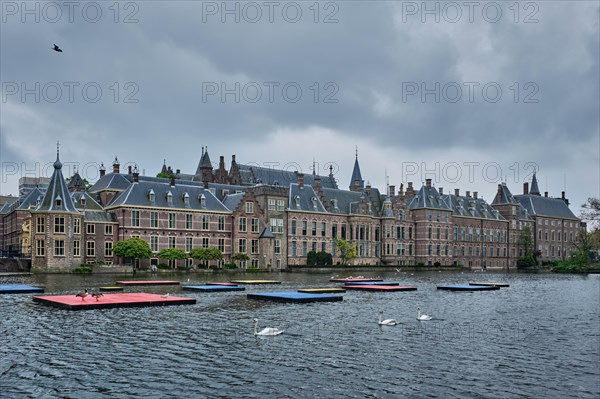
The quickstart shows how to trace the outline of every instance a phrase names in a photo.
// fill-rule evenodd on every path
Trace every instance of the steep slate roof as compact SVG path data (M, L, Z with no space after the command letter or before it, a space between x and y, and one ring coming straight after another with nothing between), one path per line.
M475 217L475 218L499 220L506 220L498 211L493 208L485 201L481 198L476 199L472 197L462 196L458 196L451 194L442 195L442 197L452 210L455 216Z
M121 191L127 189L130 183L130 176L118 173L110 173L101 177L88 191L93 193L105 190L110 190Z
M541 194L539 190L538 184L535 172L534 172L532 180L531 188L529 192L529 194L533 195L537 195L540 196Z
M409 208L414 209L422 208L426 208L446 210L451 210L450 206L446 202L442 195L440 195L438 190L432 186L423 185L413 198L411 198L408 204Z
M360 188L364 188L364 182L361 175L358 159L358 157L356 156L354 165L351 179L350 183L350 187L354 186L355 182L359 180L359 186Z
M514 196L530 215L543 216L547 216L559 218L578 219L569 208L565 201L560 198L540 197L542 196L527 194L529 195L519 195Z
M53 165L54 167L54 171L49 184L45 195L40 205L36 210L39 211L53 211L74 212L78 212L72 200L62 173L62 164L59 159L59 155L57 151L57 158ZM62 201L60 206L57 205L57 200Z
M260 238L274 238L274 236L269 227L265 227L262 231L259 237Z
M268 185L272 185L287 186L291 183L297 183L297 173L294 171L290 171L279 169L269 168L252 165L238 164L239 169L243 185L253 185L261 183ZM315 177L321 178L321 187L333 188L337 188L337 185L332 177L309 174L305 174L304 177L305 185L309 185L314 186Z
M114 214L108 212L88 211L84 211L84 221L88 222L109 223L116 223L117 220Z
M363 196L365 201L371 201L371 199L366 196L364 192L358 191L359 192L326 188L322 189L323 196L328 203L330 213L337 214L348 215L356 213L356 209ZM371 216L377 216L381 206L377 204L372 203L371 210ZM370 198L377 195L378 191L372 191ZM337 201L337 207L334 206L335 200Z
M327 212L317 195L311 186L305 184L302 188L296 183L292 183L289 188L288 209L292 211L297 211L318 212L323 213Z
M75 173L71 178L68 185L68 189L71 191L82 191L86 190L86 187L85 183L79 174L79 173L75 172Z
M44 194L36 187L19 200L20 203L18 207L19 210L27 210L31 207L36 207L38 203L39 198L40 204Z
M203 148L203 152L196 171L196 175L201 175L201 171L204 167L208 168L212 168L212 164L209 157L208 150Z
M70 195L76 208L80 211L103 211L102 207L93 196L86 192L75 192ZM80 200L83 198L85 199L85 204Z
M498 191L492 202L492 205L510 204L514 204L519 203L512 194L504 182L498 185Z
M122 205L152 207L179 209L202 210L229 212L229 210L208 190L198 186L185 184L178 184L171 186L167 183L143 181L132 183L127 190L123 191L116 196L107 207L107 209ZM201 207L200 197L204 195L206 205ZM168 204L167 197L168 193L171 193L172 203ZM189 199L189 204L185 204L184 197L187 192ZM154 193L154 202L150 201L150 195L151 189Z
M239 204L243 198L245 194L246 193L238 193L236 194L230 194L226 195L223 201L223 204L232 212L236 210Z

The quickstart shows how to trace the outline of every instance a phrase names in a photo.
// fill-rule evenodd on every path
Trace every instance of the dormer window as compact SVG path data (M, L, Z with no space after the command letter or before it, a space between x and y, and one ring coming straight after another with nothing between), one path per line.
M168 191L166 196L167 202L170 205L172 205L173 197L172 193L170 192L172 191Z
M57 196L55 200L55 203L56 207L61 207L62 205L62 198L59 196Z
M336 199L332 199L331 201L335 209L338 209L338 200Z
M369 201L369 203L367 203L368 211L370 214L372 211L372 205Z
M300 197L301 196L297 195L294 198L295 204L298 208L300 205Z
M205 198L204 194L200 194L199 197L200 206L203 207L207 206L206 205L206 196Z
M398 216L398 220L403 221L404 219L404 211L399 211Z
M155 202L155 192L152 190L154 189L150 189L148 193L148 197L150 202Z
M86 204L86 198L82 196L80 199L80 204L83 206L87 205Z
M315 208L316 210L317 206L317 199L316 197L312 197L311 199L313 204L313 208Z
M183 196L183 201L185 205L189 205L189 194L186 192Z

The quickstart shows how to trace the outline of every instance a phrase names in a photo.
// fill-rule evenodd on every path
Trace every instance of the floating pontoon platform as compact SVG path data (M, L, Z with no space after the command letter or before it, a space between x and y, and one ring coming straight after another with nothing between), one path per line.
M469 285L472 286L488 286L505 287L509 287L510 285L506 283L485 282L484 282L470 282Z
M300 303L317 302L329 302L342 301L344 297L336 295L321 294L297 292L269 292L265 293L261 293L247 294L247 299L266 300L284 302Z
M0 294L8 294L31 293L43 293L45 288L31 286L27 285L0 285Z
M74 295L40 296L34 296L33 301L61 308L71 310L134 307L161 306L191 304L195 304L197 299L172 296L165 296L156 294L140 293L119 293L115 294L106 294L98 298L98 299L89 295L83 299Z
M227 286L237 286L237 284L230 282L207 282L206 285L210 285Z
M187 290L199 291L204 292L212 292L235 291L244 291L246 288L235 285L202 285L200 286L183 286L182 289Z
M324 287L320 288L310 288L300 289L296 290L299 292L306 293L320 294L335 293L344 293L347 291L343 288L333 287Z
M127 286L139 286L160 285L179 285L180 283L179 281L173 280L130 280L126 281L117 281L116 284Z
M496 286L482 285L451 285L449 286L438 286L437 288L438 290L461 291L480 291L495 290L499 290L500 287Z
M376 281L370 281L372 282L346 282L345 285L368 285L387 286L398 286L401 284L397 282Z
M328 280L331 282L347 283L358 282L380 282L384 280L380 278L375 278L355 277L349 277L347 278L335 278Z
M231 283L236 284L281 284L281 281L271 280L231 280Z
M104 287L99 287L99 290L102 291L106 292L107 291L123 291L124 289L124 287L120 286L102 286Z
M399 291L414 291L418 288L411 286L406 286L374 285L345 285L344 288L348 290L353 290L376 291L384 291L388 292Z

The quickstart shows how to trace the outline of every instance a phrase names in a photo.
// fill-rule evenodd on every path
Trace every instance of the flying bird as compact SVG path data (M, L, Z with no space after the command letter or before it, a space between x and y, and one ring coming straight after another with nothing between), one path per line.
M60 47L55 44L53 44L53 50L57 52L63 52L62 48L61 50Z

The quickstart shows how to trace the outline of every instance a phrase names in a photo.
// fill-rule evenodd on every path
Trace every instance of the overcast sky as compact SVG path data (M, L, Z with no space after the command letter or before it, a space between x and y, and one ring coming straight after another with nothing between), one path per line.
M445 190L477 191L491 202L499 182L505 180L514 194L522 193L522 184L537 166L540 189L558 197L565 188L575 214L588 196L600 196L600 172L599 3L595 1L469 2L334 1L262 2L139 1L127 2L26 2L3 1L0 37L2 94L0 128L1 194L16 194L18 176L50 173L58 139L67 175L75 164L90 181L97 179L97 165L103 161L108 170L116 154L123 165L134 163L148 175L156 175L164 162L187 173L194 173L205 145L216 168L220 154L225 156L228 168L233 153L239 162L311 172L313 158L320 174L327 174L329 164L333 164L340 187L348 187L357 146L363 179L385 192L386 176L393 185L413 181L417 187L428 177ZM63 49L62 53L51 50L54 42Z

